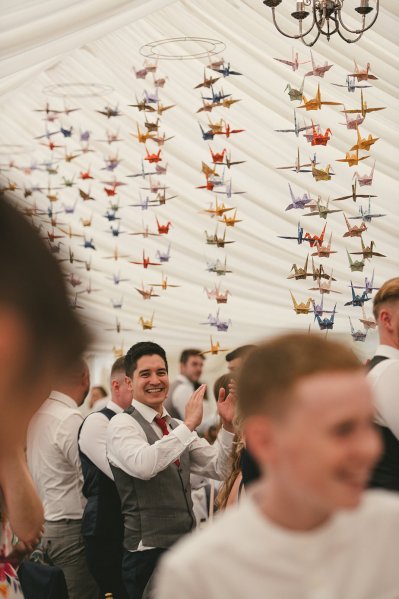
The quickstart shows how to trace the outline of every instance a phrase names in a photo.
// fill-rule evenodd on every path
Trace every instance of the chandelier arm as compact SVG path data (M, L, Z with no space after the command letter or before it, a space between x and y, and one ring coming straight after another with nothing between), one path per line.
M307 42L302 36L301 40L305 46L310 47L314 46L315 42L316 43L320 36L320 31L319 29L315 38L312 42Z
M296 35L290 35L281 30L277 23L275 13L275 9L273 6L272 11L273 22L277 30L283 35L291 39L299 39L306 35L308 35L312 30L315 24L314 22L313 22L311 27L304 33Z
M362 19L363 25L361 30L353 30L349 28L344 24L341 16L341 12L338 13L338 15L339 21L341 25L347 32L352 33L359 34L360 32L363 33L372 27L376 21L378 17L379 13L379 0L376 0L376 13L374 17L370 23L366 28L365 25L365 21L366 17L363 14Z
M342 39L347 43L354 43L358 41L362 36L363 35L363 31L359 33L357 37L356 37L352 40L348 38L346 38L341 32L339 28L337 31L337 32L341 38Z

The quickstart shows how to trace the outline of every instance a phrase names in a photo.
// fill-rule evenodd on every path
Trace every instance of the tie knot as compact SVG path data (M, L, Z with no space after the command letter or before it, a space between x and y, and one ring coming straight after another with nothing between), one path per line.
M169 429L168 429L165 417L162 417L158 415L154 417L154 422L159 426L162 431L163 435L168 435L169 433Z

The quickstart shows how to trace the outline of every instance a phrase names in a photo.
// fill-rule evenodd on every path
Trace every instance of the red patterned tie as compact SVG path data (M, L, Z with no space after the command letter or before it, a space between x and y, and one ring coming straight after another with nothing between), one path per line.
M168 435L169 435L170 430L169 432L165 418L165 417L158 416L158 415L154 417L154 422L159 426L162 431L163 436ZM180 461L178 458L174 463L178 466L180 466Z

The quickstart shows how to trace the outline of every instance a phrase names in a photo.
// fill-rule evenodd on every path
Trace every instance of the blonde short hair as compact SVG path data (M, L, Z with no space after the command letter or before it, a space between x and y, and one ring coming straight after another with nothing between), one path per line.
M382 306L388 302L396 301L399 300L399 277L396 277L389 280L384 283L378 291L374 298L373 305L373 313L376 320L377 320Z
M361 369L362 365L350 348L335 341L331 341L319 336L300 333L293 333L277 337L260 345L252 351L243 364L238 380L238 414L242 419L255 414L262 414L279 415L285 410L290 393L298 381L305 377L322 372L353 371Z

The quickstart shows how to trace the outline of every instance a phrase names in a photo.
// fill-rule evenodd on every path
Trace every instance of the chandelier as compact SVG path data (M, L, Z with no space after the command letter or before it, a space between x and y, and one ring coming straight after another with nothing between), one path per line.
M331 36L336 32L346 43L353 43L358 41L365 32L373 26L378 16L379 10L379 0L360 0L360 5L353 8L361 17L361 27L357 29L351 29L344 24L341 12L342 12L345 0L298 0L296 3L296 10L290 15L298 21L299 31L298 35L291 35L283 31L277 23L276 18L275 9L281 4L282 0L263 0L264 4L272 9L273 21L276 28L283 35L292 39L301 39L304 44L308 46L313 46L322 34L329 40ZM303 23L311 14L312 20L311 24L308 29L304 30ZM375 13L370 22L366 26L366 18L375 8ZM311 42L304 38L313 32L315 37ZM370 5L374 1L375 7ZM347 36L348 32L351 36Z

